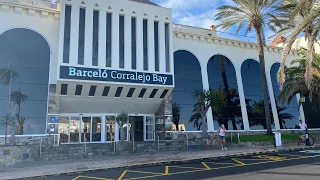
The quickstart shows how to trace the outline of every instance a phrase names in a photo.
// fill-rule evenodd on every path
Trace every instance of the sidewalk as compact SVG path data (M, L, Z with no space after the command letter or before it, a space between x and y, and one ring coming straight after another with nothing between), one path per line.
M260 153L284 151L292 150L297 149L304 149L304 147L299 147L295 144L296 145L287 145L281 148L275 148L272 146L254 147L236 148L234 147L229 150L225 151L217 150L218 149L210 150L192 150L180 152L162 152L151 154L127 155L110 156L103 158L99 158L64 160L36 162L31 162L20 164L14 167L10 167L3 171L0 171L0 179L10 179L25 178L39 176L44 176L68 173L72 173L86 171L100 170L104 169L121 168L131 166L143 166L159 164L164 163L188 161L196 160L200 159L217 158L221 158L233 156L242 156L254 153Z

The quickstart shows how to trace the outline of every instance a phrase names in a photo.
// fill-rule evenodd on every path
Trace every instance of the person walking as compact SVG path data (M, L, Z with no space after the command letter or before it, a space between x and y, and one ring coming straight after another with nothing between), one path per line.
M220 144L222 148L222 150L227 150L226 145L226 138L225 140L226 133L226 129L224 125L225 124L221 124L220 129L219 127L218 131L220 142Z

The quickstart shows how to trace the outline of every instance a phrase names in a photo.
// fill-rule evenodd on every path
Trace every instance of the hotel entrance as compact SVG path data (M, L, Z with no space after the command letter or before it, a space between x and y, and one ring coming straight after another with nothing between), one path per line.
M155 124L155 119L153 115L143 115L145 116L137 115L131 115L129 116L130 132L129 130L130 136L130 140L133 141L147 141L154 140Z
M116 122L116 114L61 114L58 118L58 133L60 136L60 143L66 144L89 143L105 143L117 141L120 141L120 132L118 124ZM155 124L155 120L154 115L144 115L134 114L136 115L129 114L128 122L123 125L124 133L124 141L147 141L154 140Z

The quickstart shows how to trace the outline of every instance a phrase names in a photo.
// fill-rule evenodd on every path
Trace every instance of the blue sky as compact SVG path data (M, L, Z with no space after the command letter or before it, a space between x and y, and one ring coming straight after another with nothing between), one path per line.
M172 8L173 12L173 23L188 25L192 26L205 28L209 28L211 24L216 25L220 23L216 21L215 22L214 17L217 12L216 8L224 4L232 4L232 0L150 0L156 3L163 7ZM248 37L240 36L244 34L239 32L239 36L231 35L235 33L235 26L227 31L227 33L223 33L222 29L218 29L218 36L223 37L242 40L247 41L255 42L255 36L254 32L250 32L247 36ZM266 36L268 37L272 35L271 31L266 31ZM267 43L271 43L268 40Z

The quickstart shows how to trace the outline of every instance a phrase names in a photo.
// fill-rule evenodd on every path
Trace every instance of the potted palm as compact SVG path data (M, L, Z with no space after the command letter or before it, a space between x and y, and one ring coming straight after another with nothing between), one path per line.
M116 123L118 124L120 133L120 140L123 141L124 141L124 125L128 123L128 113L124 112L122 112L116 116Z

